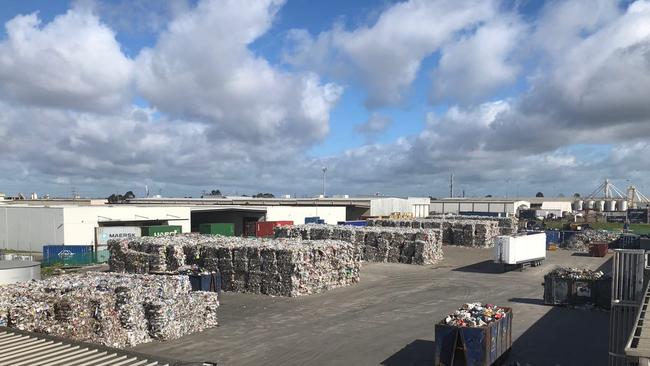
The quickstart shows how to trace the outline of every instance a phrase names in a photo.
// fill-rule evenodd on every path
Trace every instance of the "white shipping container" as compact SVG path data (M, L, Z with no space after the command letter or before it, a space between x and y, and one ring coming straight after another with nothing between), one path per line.
M115 239L128 239L142 236L141 235L141 228L136 226L113 226L109 227L98 227L95 229L96 233L96 244L99 248L107 245L108 240Z
M495 263L499 263L512 265L546 259L546 233L536 233L536 234L512 236L497 236L495 243Z

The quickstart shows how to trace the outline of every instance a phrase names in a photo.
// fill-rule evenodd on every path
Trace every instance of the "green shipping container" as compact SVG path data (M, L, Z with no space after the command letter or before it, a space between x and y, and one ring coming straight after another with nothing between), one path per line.
M234 224L230 223L205 223L199 225L199 230L201 234L219 235L226 236L234 236Z
M141 228L142 232L142 236L158 236L171 234L178 233L182 233L182 227L175 225L161 225L159 226L146 226Z

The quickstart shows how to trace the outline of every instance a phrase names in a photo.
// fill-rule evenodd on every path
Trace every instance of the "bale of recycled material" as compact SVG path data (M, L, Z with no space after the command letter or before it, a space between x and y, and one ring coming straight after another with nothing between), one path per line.
M213 235L186 234L164 237L146 237L115 241L109 241L109 251L118 258L123 258L124 264L115 260L116 265L111 265L109 270L119 272L156 273L163 266L153 258L162 258L161 253L165 253L165 268L167 272L182 271L191 266L208 271L220 270L223 291L241 292L293 297L321 292L334 288L350 285L359 282L360 254L358 248L350 243L338 240L302 240L302 233L297 231L290 234L296 238L275 239L228 237ZM327 237L329 232L321 231L313 235L317 237ZM136 251L138 255L129 254ZM156 308L152 308L152 315Z
M332 239L345 241L352 244L359 249L362 260L370 262L380 262L414 264L424 265L437 263L443 258L440 230L428 229L413 229L409 226L389 227L378 226L370 227L362 227L337 225L308 224L302 225L275 227L275 238Z
M509 235L513 232L516 232L516 222L509 218L450 215L434 216L433 218L404 220L384 219L374 219L368 220L368 227L381 227L385 228L389 227L396 228L409 227L415 229L436 229L440 230L442 243L446 245L453 245L471 247L494 247L496 236L503 235ZM511 227L514 222L515 228Z
M87 272L82 274L67 274L43 280L0 286L0 325L18 329L55 335L79 341L89 342L117 348L129 347L154 340L170 340L217 325L217 309L219 305L217 294L212 292L192 292L189 278L183 275L163 276Z

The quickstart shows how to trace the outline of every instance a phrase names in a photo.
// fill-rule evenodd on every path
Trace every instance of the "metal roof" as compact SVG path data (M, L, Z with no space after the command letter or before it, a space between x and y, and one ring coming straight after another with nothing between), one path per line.
M0 366L34 365L99 366L105 365L116 366L171 366L177 362L166 360L156 359L149 356L86 343L67 340L56 337L21 331L0 326Z
M161 205L159 204L192 206L201 205L224 205L247 206L347 206L370 207L370 203L373 199L390 198L388 197L362 198L254 198L250 197L246 198L229 198L225 197L223 198L140 198L130 199L125 202L128 204L138 204Z

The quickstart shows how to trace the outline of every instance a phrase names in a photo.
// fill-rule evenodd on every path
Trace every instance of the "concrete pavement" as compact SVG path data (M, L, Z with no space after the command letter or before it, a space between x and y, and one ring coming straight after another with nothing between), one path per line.
M149 343L134 347L135 351L188 361L210 361L225 365L432 365L434 349L434 324L465 302L479 301L512 307L514 313L513 336L514 344L509 360L531 365L605 365L607 361L608 312L570 309L542 305L543 275L557 265L581 266L594 269L605 266L611 254L604 258L593 258L562 250L550 253L542 266L519 272L501 273L501 268L491 262L492 249L475 249L444 246L445 259L436 265L425 266L367 263L363 265L360 284L300 298L283 298L249 294L223 293L219 314L220 326L173 341Z

